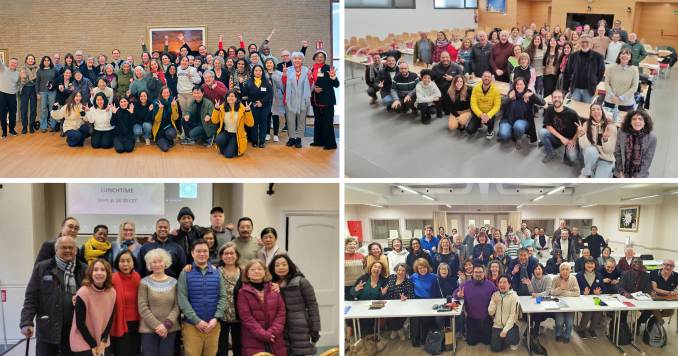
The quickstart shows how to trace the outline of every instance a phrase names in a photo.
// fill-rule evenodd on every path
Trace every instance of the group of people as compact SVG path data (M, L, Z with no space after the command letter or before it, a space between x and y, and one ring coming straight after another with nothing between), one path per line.
M88 239L78 248L76 241L80 228L78 220L69 216L63 221L58 237L42 244L26 292L20 323L22 335L37 338L37 355L109 355L132 356L203 355L252 355L262 353L278 355L314 355L321 328L319 311L313 287L282 247L278 245L276 229L269 227L263 229L259 237L254 236L252 219L241 217L236 225L225 224L223 209L215 206L210 213L210 228L193 224L195 217L189 207L183 207L178 214L179 228L170 231L170 221L164 218L158 219L152 236L143 244L136 233L134 221L121 221L117 241L109 241L107 225L97 225Z
M91 136L92 148L114 148L118 153L133 152L136 143L156 144L163 152L172 149L178 136L181 144L203 144L208 147L216 145L220 153L228 158L240 156L246 151L248 141L253 147L264 148L267 141L279 142L280 121L284 116L288 135L287 146L301 148L306 126L306 116L314 113L314 136L311 146L336 149L334 126L335 89L340 85L335 68L327 63L327 53L320 48L313 54L311 66L304 66L308 42L303 41L301 50L292 52L283 49L279 58L271 54L270 42L273 32L259 45L252 43L246 47L240 33L239 46L224 48L222 35L215 53L208 53L205 45L192 50L181 35L177 38L182 44L178 53L168 51L169 38L165 36L164 50L150 52L142 39L141 63L136 63L131 55L124 59L117 48L111 52L111 62L105 54L87 58L81 50L65 55L62 63L60 53L40 58L28 53L21 68L16 57L9 59L7 64L0 62L0 120L2 124L2 138L16 135L17 94L21 105L22 134L60 130L71 147L83 146L86 138ZM38 99L40 103L40 121L36 122Z
M493 353L509 348L515 350L519 347L521 338L518 325L521 321L519 296L546 297L572 297L583 295L620 294L630 298L630 294L642 290L658 300L678 300L678 277L673 259L664 260L661 269L648 273L632 247L626 248L624 257L617 261L611 255L611 249L595 225L588 236L582 237L576 227L568 228L564 220L551 237L546 236L543 229L535 226L531 231L524 222L518 232L509 227L505 233L494 227L469 227L465 237L453 230L450 237L441 226L436 236L432 226L425 226L423 237L411 239L409 250L404 247L401 238L390 239L391 250L384 254L381 243L373 242L367 246L367 255L360 254L358 240L352 237L345 240L345 300L363 300L388 299L405 301L409 299L453 298L465 300L461 317L457 318L458 336L464 336L468 345L489 344ZM539 340L541 322L549 318L555 319L555 340L569 344L575 322L573 313L553 313L533 314L530 325L525 325L524 340L530 327L532 351L543 349ZM445 326L445 318L411 318L409 339L415 347L423 344L428 331L434 328L440 329ZM603 314L598 312L583 312L575 330L581 338L595 338L604 331L601 321ZM403 328L405 318L386 318L386 330L395 338L408 339ZM638 320L639 325L646 323L651 316L657 323L664 324L663 318L672 315L672 310L643 311ZM375 320L361 318L361 330L373 331ZM622 319L627 323L625 312Z
M589 25L579 26L575 29L545 26L538 30L535 24L521 30L514 26L510 31L498 29L488 34L480 30L474 38L448 39L444 32L439 32L433 42L424 31L414 45L414 66L425 67L418 76L402 58L398 49L372 52L370 62L366 67L365 78L372 104L376 104L379 95L387 111L420 112L422 123L429 123L435 114L438 118L448 115L448 129L472 135L485 125L487 140L494 137L496 128L499 141L515 143L517 149L522 149L524 137L544 148L544 164L558 157L557 148L564 147L564 162L571 165L580 160L584 163L579 177L622 178L647 178L656 147L656 137L652 132L653 123L650 114L635 102L640 89L639 64L647 55L643 44L639 42L635 33L627 34L617 19L611 28L601 19L595 35ZM570 99L590 104L589 117L581 117L566 104ZM593 102L598 85L605 81L605 94ZM543 108L543 127L537 128L534 116ZM494 80L508 83L509 89L505 97ZM547 96L551 105L545 106Z

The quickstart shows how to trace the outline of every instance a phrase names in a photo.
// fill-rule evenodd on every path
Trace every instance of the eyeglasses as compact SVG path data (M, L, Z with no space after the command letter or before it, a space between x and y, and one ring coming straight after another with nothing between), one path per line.
M670 264L664 263L663 266L668 267L674 268L675 266L674 264Z

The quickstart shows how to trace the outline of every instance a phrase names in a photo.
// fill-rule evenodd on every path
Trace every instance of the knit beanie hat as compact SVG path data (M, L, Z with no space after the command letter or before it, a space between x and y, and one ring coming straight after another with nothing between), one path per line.
M192 219L195 220L195 217L192 211L189 207L182 207L179 211L177 218L178 222L183 216L187 215L191 216Z
M320 53L322 53L324 56L326 61L328 58L327 53L323 50L322 49L318 49L313 56L312 59L315 60L317 55Z

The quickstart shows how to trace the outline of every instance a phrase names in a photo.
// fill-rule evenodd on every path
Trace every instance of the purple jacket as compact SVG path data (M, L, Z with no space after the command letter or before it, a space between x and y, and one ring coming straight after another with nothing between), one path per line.
M260 301L257 290L249 284L244 283L238 294L237 305L237 310L243 325L243 330L248 337L242 337L242 347L243 355L250 356L260 352L266 351L266 344L270 347L269 352L277 356L287 356L287 351L283 334L285 323L285 315L286 311L284 302L280 293L273 293L271 290L271 283L266 283L264 290L264 303ZM270 343L271 335L275 335L275 343Z
M488 308L492 295L497 289L495 285L489 280L485 279L478 285L475 280L472 279L467 281L455 290L454 295L456 298L460 289L464 288L464 307L469 317L473 319L485 319L489 317Z

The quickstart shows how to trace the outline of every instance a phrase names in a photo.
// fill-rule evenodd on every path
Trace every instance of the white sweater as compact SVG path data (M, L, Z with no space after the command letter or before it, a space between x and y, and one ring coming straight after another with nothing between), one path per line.
M435 98L441 98L441 93L435 82L431 81L429 85L425 85L421 80L416 86L415 90L416 90L416 104L427 103L433 103Z
M200 75L196 68L190 66L183 70L180 65L177 69L177 78L178 76L177 85L177 92L180 94L191 94L194 86L200 83L201 79Z
M94 124L94 129L98 131L109 131L114 128L111 123L112 112L95 108L92 108L86 113L85 120L86 121Z
M402 248L400 252L397 252L393 250L388 252L387 255L388 264L390 269L389 274L395 273L395 268L397 264L402 263L406 263L407 257L409 253L406 249Z

